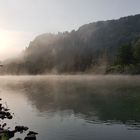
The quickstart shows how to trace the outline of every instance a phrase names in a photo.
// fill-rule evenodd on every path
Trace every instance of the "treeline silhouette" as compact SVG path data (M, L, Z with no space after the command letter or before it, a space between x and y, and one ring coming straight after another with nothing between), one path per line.
M87 24L81 27L76 31L74 30L70 32L66 32L55 34L43 34L35 38L29 45L22 54L22 58L17 58L10 60L5 61L5 66L1 70L2 74L6 73L15 74L33 74L56 73L75 73L79 72L86 73L104 73L117 72L128 73L132 71L125 70L125 66L129 67L133 67L138 70L132 72L133 73L140 73L139 68L140 58L139 60L140 54L139 48L140 28L140 15L136 15L134 16L130 16L121 18L117 20L112 20L95 22L93 23ZM127 46L127 47L120 47L122 46ZM130 44L128 46L126 44ZM131 57L131 53L133 54Z

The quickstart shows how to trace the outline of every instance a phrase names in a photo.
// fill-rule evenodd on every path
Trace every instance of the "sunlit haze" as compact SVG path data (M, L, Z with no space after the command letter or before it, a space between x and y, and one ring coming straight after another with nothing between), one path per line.
M24 47L27 46L32 36L32 34L30 33L23 32L19 32L15 30L16 31L12 30L14 31L10 30L0 30L0 59L3 60L6 58L11 58L16 56L19 55L22 50L23 52Z
M138 14L140 13L140 7L139 9L140 1L138 0L0 0L0 60L4 60L4 59L12 57L20 53L24 48L28 46L29 42L33 40L36 36L42 33L48 33L46 32L57 33L58 31L62 32L67 30L70 31L73 29L78 29L79 26L92 22L100 20L112 19L117 18L124 16Z

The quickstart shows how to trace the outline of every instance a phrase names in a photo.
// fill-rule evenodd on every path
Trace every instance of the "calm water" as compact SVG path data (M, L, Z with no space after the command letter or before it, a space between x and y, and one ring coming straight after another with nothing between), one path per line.
M7 104L11 110L15 115L14 119L10 122L8 122L10 126L21 125L25 125L30 127L30 129L35 131L39 133L38 140L126 140L140 140L140 76L72 76L15 76L5 76L0 78L0 96L3 100L3 102L7 102Z

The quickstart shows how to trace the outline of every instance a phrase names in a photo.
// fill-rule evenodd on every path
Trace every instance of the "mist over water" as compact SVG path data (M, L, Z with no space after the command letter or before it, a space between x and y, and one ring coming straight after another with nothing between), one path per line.
M59 76L55 75L50 75L48 76L0 76L0 96L8 105L15 114L15 119L13 123L10 123L12 126L16 124L23 124L29 126L33 130L39 133L38 140L59 140L57 139L66 140L64 139L73 140L99 140L103 139L114 140L126 139L131 140L133 139L138 140L140 139L140 76L104 76L78 75L74 76L66 75Z

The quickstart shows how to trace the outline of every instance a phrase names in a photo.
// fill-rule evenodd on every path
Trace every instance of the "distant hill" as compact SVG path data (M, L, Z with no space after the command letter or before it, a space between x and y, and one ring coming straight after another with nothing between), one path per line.
M8 68L8 70L15 71L18 73L26 72L30 74L37 74L53 72L54 73L61 73L90 72L95 71L99 72L99 69L102 73L108 65L112 65L114 63L118 49L120 46L128 44L134 44L140 37L140 15L136 15L134 16L130 16L121 18L117 20L111 20L95 22L81 26L77 31L73 30L74 31L55 34L43 34L36 37L29 45L26 49L24 53L24 57L22 61L15 61L7 65L6 72Z

